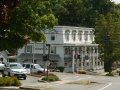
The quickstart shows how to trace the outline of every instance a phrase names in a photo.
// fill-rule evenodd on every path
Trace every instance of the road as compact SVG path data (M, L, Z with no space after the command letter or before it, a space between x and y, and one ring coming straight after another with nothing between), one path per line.
M20 81L24 84L22 85L34 86L38 86L42 85L43 87L43 85L48 86L52 88L52 90L119 90L120 86L120 76L112 77L104 76L84 75L64 73L54 73L58 75L61 80L61 81L49 83L38 82L38 77L36 77L28 76L27 80L22 80ZM79 81L81 80L85 81L88 80L93 82L95 83L87 84L66 84L66 83L75 81Z

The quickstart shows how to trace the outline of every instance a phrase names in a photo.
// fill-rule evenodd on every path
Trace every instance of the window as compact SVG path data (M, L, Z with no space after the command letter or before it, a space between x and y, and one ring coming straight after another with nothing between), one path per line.
M32 53L32 45L27 45L26 48L26 52L28 53Z
M51 40L54 41L55 39L55 32L51 32Z
M30 64L26 64L26 69L29 68L30 68Z
M72 38L74 42L76 39L76 31L72 31Z
M32 70L34 66L32 64L31 66Z
M88 39L88 31L85 31L84 33L84 37L86 38L84 38L86 42Z
M83 40L82 39L82 31L79 31L78 34L79 41Z
M70 32L71 31L67 30L65 32L65 37L66 41L69 41L69 36Z
M92 42L93 40L94 37L92 36L94 36L93 31L90 31L90 38Z
M65 54L64 52L65 55L69 54L69 50L71 50L67 47L65 47Z
M52 54L56 54L56 47L51 47L51 52Z
M66 55L71 55L72 53L72 49L69 47L65 47L64 50L65 50L64 53Z

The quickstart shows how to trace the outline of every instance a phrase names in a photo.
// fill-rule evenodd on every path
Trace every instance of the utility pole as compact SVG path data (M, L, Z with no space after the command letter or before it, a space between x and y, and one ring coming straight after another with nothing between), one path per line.
M43 43L43 58L45 55L45 50L46 52L45 48L46 50L46 44L44 40ZM44 76L45 74L45 62L43 62L44 66ZM45 35L45 30L44 33Z
M33 61L32 61L34 65L35 55L35 42L33 42Z
M47 69L47 82L48 80L48 71L50 63L50 44L46 44L47 47L48 45L48 60L46 61Z

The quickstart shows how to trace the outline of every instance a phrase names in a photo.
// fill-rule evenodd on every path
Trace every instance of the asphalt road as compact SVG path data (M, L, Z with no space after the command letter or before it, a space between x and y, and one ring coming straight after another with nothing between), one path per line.
M49 87L53 89L51 90L120 90L120 76L111 77L105 76L84 75L64 73L55 73L61 80L61 81L49 83L47 82L48 83L38 82L39 77L38 79L38 77L28 76L27 80L20 80L22 83L22 85L29 86L42 86L44 85ZM65 84L67 83L75 81L88 81L88 80L92 82L93 83L87 84L80 84L82 83L76 84Z
M120 90L120 76L113 77L109 76L99 76L85 75L86 76L82 75L84 76L78 75L73 76L75 75L71 76L71 78L65 78L71 80L72 81L76 80L79 81L81 80L84 81L88 80L94 83L88 84L80 84L82 83L78 84L62 84L52 85L52 90Z

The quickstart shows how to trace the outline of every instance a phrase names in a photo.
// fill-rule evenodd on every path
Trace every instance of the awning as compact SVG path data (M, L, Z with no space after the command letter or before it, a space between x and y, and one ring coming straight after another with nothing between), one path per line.
M71 58L73 57L68 57L70 58L64 58L64 59L66 62L74 60Z
M21 59L33 59L33 56L35 60L36 59L42 60L43 58L43 54L37 54L27 53L23 53L19 55L18 58ZM61 60L60 56L57 54L50 54L50 60L52 61L56 61Z
M11 59L16 59L18 57L15 55L13 56L9 56L6 58Z

